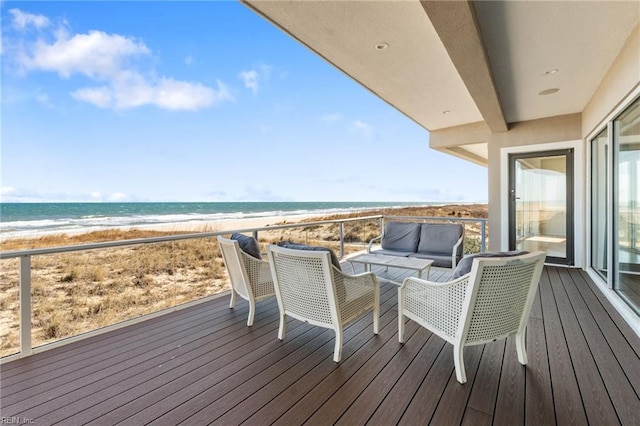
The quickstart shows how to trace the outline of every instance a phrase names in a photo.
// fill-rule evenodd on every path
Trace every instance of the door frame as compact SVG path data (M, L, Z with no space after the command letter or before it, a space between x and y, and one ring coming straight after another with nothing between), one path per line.
M504 147L500 149L500 250L504 251L508 250L509 244L509 154L517 153L542 152L570 149L574 149L574 186L573 190L574 224L573 230L574 240L574 266L584 268L585 264L586 233L585 210L586 194L585 190L586 176L584 150L585 142L580 140L567 141Z
M512 153L508 154L509 204L508 202L509 217L508 226L509 250L516 250L516 231L515 227L516 223L516 178L515 161L519 159L560 156L566 157L566 209L565 232L566 239L565 252L565 257L549 256L546 257L546 262L553 264L574 265L575 241L575 233L572 225L574 222L574 202L575 196L574 192L575 188L574 183L575 180L574 169L575 160L573 147L567 149L528 152L522 153Z

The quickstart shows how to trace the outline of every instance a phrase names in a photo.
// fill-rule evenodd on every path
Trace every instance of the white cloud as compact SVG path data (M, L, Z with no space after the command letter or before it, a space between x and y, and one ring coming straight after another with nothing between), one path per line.
M261 82L265 82L269 80L271 73L272 67L268 65L264 64L258 64L257 69L245 70L241 71L238 77L243 81L246 88L251 90L254 94L257 94L260 88Z
M227 101L233 101L234 99L228 87L218 80L216 90L198 83L185 82L166 78L162 78L155 82L150 82L139 79L116 83L110 87L106 86L80 89L70 93L76 99L81 100L102 108L121 109L128 109L146 105L154 105L160 108L170 110L198 110Z
M109 197L109 201L122 201L126 199L127 198L126 194L122 193L114 193Z
M123 73L128 73L126 61L137 56L149 55L150 51L144 43L119 35L112 35L97 31L92 31L87 34L78 34L69 38L66 34L58 36L54 42L50 44L43 40L39 40L22 56L17 59L26 71L35 70L50 71L57 72L61 77L68 78L74 74L82 74L101 81L119 79Z
M243 71L239 74L239 78L243 80L245 87L251 90L256 95L259 89L259 85L258 81L259 77L257 70L251 70L249 71Z
M218 80L217 83L217 90L212 89L201 84L179 81L171 79L162 78L156 87L155 102L159 107L167 109L174 109L195 110L203 108L210 105L214 105L226 101L232 101L233 97L229 89L225 84Z
M126 109L149 105L168 110L199 110L227 101L233 101L233 97L228 87L218 80L216 89L197 82L182 81L169 77L156 77L155 70L142 71L142 61L153 54L144 42L117 34L110 34L100 31L90 31L85 34L72 34L64 24L48 35L49 41L42 37L34 41L21 40L11 45L12 58L23 72L40 71L56 72L62 78L69 79L76 75L81 75L101 84L96 86L78 88L70 93L73 98L103 108ZM25 16L18 9L13 16ZM30 19L22 18L24 22Z
M31 25L37 28L42 28L47 27L50 23L49 19L45 16L41 15L37 15L24 12L18 9L10 9L9 12L13 17L13 24L19 28L24 29Z
M4 186L0 187L0 195L12 195L16 193L17 191L14 187L8 186Z
M98 191L93 191L95 192L91 192L90 195L91 198L98 201L102 200L102 193Z
M374 130L372 126L365 122L360 120L356 120L351 123L351 130L352 132L361 134L365 136L366 137L371 137L373 134L373 130Z
M114 97L110 88L104 86L97 88L90 88L80 89L76 91L71 93L71 95L73 98L87 102L99 107L106 108L110 107L113 102L113 97Z

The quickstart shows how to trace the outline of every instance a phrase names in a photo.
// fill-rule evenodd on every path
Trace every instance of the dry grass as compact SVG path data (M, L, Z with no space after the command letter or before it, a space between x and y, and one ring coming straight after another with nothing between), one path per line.
M35 346L82 333L221 292L229 289L226 272L215 238L197 239L39 256L32 258L32 339ZM0 357L17 352L19 344L18 320L19 302L18 296L19 282L17 258L0 261ZM75 235L50 235L37 238L2 241L1 250L5 251L153 237L179 233L141 230L108 230ZM338 252L340 237L338 224L306 226L293 229L260 231L259 240L264 249L267 244L287 240L309 244L329 246ZM365 213L371 215L486 217L486 206L448 206L440 208L415 208L389 209ZM379 235L379 220L349 222L344 224L345 254L364 249L366 242ZM309 219L303 222L358 217L360 213ZM467 225L467 246L478 232Z

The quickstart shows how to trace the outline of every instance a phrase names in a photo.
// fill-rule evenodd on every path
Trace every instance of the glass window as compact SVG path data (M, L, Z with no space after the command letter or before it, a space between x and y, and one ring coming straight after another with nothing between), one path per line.
M591 195L591 265L603 278L607 278L608 253L607 246L607 230L608 220L607 197L608 175L607 165L608 163L608 131L606 128L591 142L591 174L592 178Z
M640 100L639 98L614 121L614 141L616 154L614 163L613 214L618 219L614 223L614 262L617 266L616 270L617 276L614 282L614 287L622 297L626 299L633 308L640 312L640 164Z

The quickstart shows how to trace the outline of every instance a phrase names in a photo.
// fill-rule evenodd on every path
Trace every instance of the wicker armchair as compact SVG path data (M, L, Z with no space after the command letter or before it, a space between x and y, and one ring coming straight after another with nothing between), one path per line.
M398 291L399 342L404 343L404 317L411 319L453 345L456 377L461 384L467 382L463 358L463 346L483 344L515 334L518 359L523 366L528 362L525 347L525 331L533 301L535 297L545 258L545 252L537 252L506 258L474 258L471 272L447 283L436 283L414 278L406 278Z
M268 261L258 259L248 254L241 250L238 241L226 239L219 236L218 241L223 258L232 286L231 294L230 309L235 306L236 298L236 294L249 302L249 313L247 325L252 327L255 315L256 302L275 295L273 282Z
M355 275L347 275L331 264L330 251L308 251L281 247L270 245L268 249L268 256L274 282L280 313L279 339L283 341L286 331L285 315L314 325L335 330L336 336L333 360L338 363L341 358L343 338L343 327L369 310L373 310L373 323L374 333L378 334L379 320L379 288L375 275L371 272Z

